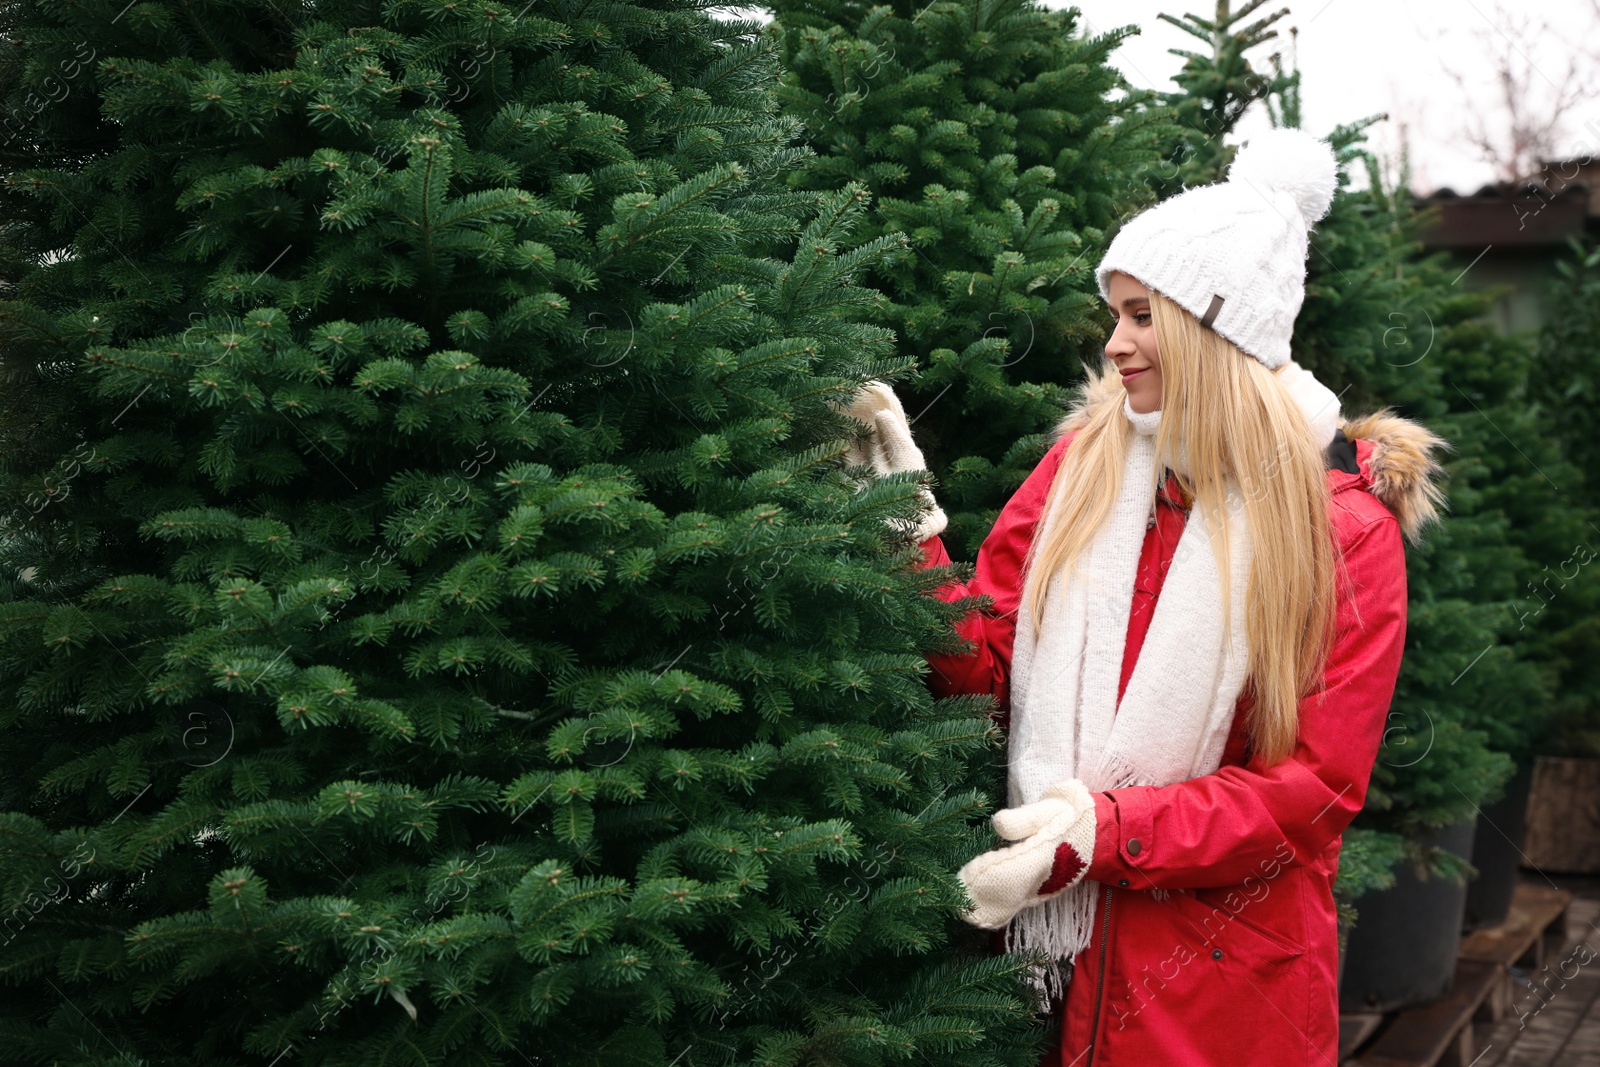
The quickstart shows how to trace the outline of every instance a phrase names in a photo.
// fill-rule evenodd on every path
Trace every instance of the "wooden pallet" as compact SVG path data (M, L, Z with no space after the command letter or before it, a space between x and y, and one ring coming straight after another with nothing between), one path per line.
M1384 1020L1384 1014L1377 1012L1362 1012L1360 1013L1342 1013L1340 1017L1340 1031L1338 1057L1340 1063L1345 1063L1353 1055L1355 1051L1368 1041Z
M1545 966L1546 934L1565 933L1565 915L1572 896L1569 891L1547 886L1523 884L1517 887L1507 919L1495 926L1472 931L1462 942L1459 957L1498 963L1508 970L1514 965L1534 974ZM1488 1004L1489 1017L1497 1021L1505 1017L1512 1009L1515 991L1509 975L1493 993Z
M1472 1019L1496 986L1505 980L1505 971L1501 965L1488 961L1458 959L1452 987L1443 997L1426 1004L1397 1012L1373 1044L1351 1063L1351 1067L1467 1067L1475 1057Z
M1477 1057L1473 1019L1501 1020L1510 1010L1514 993L1508 969L1515 964L1536 970L1543 965L1545 934L1564 931L1570 891L1521 884L1516 890L1507 920L1495 926L1477 930L1463 939L1451 988L1445 995L1429 1003L1386 1015L1354 1013L1341 1016L1340 1062L1360 1048L1359 1058L1348 1061L1350 1067L1470 1067ZM1362 1048L1375 1031L1377 1038Z

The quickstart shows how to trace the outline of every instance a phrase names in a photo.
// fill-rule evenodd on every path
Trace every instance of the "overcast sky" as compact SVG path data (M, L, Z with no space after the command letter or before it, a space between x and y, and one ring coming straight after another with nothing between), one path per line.
M1423 195L1442 185L1469 193L1494 177L1494 169L1464 139L1460 126L1472 112L1484 116L1492 129L1505 127L1492 73L1497 55L1510 55L1528 74L1530 104L1537 114L1547 114L1575 58L1580 72L1594 79L1600 66L1600 19L1593 0L1535 0L1519 5L1553 26L1547 33L1531 25L1520 28L1495 0L1282 0L1262 6L1249 21L1285 7L1290 12L1275 24L1281 35L1251 54L1264 57L1280 47L1287 61L1292 48L1302 81L1303 127L1321 137L1336 127L1382 111L1390 118L1368 129L1368 146L1381 157L1397 159L1402 122L1410 145L1413 190ZM1111 57L1130 82L1139 87L1175 91L1171 78L1184 62L1170 48L1205 50L1204 44L1156 15L1215 12L1213 0L1083 0L1075 4L1045 0L1049 7L1077 6L1097 31L1138 24L1141 33L1124 40ZM1556 157L1600 154L1600 81L1590 81L1595 90L1562 115ZM1270 123L1262 111L1246 119L1233 143ZM1448 72L1452 68L1467 82L1465 93ZM1288 27L1300 29L1292 44Z

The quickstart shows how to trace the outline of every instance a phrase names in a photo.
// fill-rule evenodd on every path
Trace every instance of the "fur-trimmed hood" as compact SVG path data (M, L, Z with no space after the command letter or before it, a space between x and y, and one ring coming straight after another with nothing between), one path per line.
M1434 453L1450 447L1446 441L1419 423L1395 414L1387 407L1375 412L1339 420L1340 431L1355 446L1360 474L1330 470L1330 487L1335 491L1353 486L1368 490L1395 516L1406 539L1416 544L1429 525L1437 521L1446 498L1442 483L1443 469ZM1078 392L1067 415L1061 419L1050 434L1051 442L1087 423L1090 412L1107 403L1121 404L1125 391L1115 375L1090 375Z

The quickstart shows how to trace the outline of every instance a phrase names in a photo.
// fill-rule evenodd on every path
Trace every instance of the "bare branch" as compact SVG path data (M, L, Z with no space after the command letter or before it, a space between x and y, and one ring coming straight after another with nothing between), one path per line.
M1513 184L1541 175L1541 162L1567 155L1569 113L1592 98L1600 81L1600 63L1545 20L1535 18L1529 11L1508 8L1502 0L1481 14L1489 21L1470 30L1477 43L1475 61L1466 72L1444 63L1444 70L1459 89L1467 106L1463 107L1457 135L1493 167L1498 181ZM1590 1L1600 15L1600 0Z

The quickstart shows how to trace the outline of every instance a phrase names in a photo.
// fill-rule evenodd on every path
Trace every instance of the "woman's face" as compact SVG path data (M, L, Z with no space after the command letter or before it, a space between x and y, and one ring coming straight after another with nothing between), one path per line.
M1126 274L1114 271L1109 278L1111 312L1116 323L1114 330L1105 347L1105 355L1117 365L1132 411L1145 415L1160 408L1162 385L1160 361L1151 314L1148 287Z

